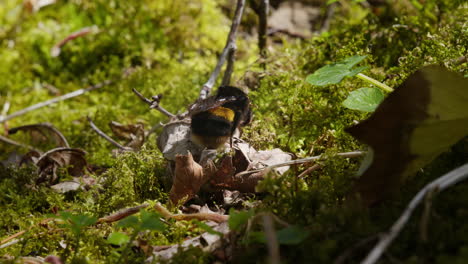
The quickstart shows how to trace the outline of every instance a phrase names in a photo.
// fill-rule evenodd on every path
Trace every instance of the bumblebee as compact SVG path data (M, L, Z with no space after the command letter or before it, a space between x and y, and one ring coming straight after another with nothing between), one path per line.
M198 145L203 146L209 149L217 149L223 146L229 139L232 146L232 137L237 129L250 123L252 115L250 105L250 101L246 93L237 87L229 86L220 86L216 95L197 102L190 107L189 112L191 119L191 140Z

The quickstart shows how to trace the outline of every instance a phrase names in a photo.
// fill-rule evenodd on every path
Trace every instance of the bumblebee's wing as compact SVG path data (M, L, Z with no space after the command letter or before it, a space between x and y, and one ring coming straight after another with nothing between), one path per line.
M235 101L237 99L233 96L220 98L215 97L214 95L203 100L198 100L193 104L189 107L188 112L189 112L189 116L192 116L199 113L204 112L217 107L221 106L226 103Z

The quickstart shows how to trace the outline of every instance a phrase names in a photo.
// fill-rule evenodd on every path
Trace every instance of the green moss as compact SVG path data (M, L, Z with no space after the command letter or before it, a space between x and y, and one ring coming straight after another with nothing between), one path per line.
M36 171L33 167L11 168L0 167L0 236L4 238L19 231L30 229L19 243L2 249L2 255L20 256L56 254L76 263L116 263L123 249L110 247L105 238L112 232L120 231L130 235L132 230L118 228L111 224L102 224L83 229L79 238L71 231L54 222L44 225L37 224L58 210L101 217L121 209L148 202L167 202L167 191L163 187L166 164L155 145L155 137L151 136L140 152L112 156L113 147L90 128L85 116L90 116L99 128L111 135L108 122L141 123L148 127L168 120L160 112L152 111L130 91L134 87L147 96L163 94L162 106L174 113L181 112L196 98L200 87L207 79L225 42L230 22L214 0L180 1L143 1L71 0L48 6L35 13L21 11L22 1L14 0L0 6L0 105L11 102L10 113L57 96L47 88L51 84L63 94L111 79L113 83L76 98L39 109L9 121L9 127L42 122L51 122L65 135L71 146L86 150L88 163L104 167L106 172L93 175L97 182L90 190L64 194L57 193L45 186L34 186ZM369 115L343 108L340 104L352 90L369 85L356 78L348 78L336 86L316 87L304 82L306 76L326 64L353 55L368 55L364 63L370 67L366 74L395 88L421 65L442 64L451 70L467 75L467 62L456 60L467 53L466 8L460 5L461 1L426 1L421 8L404 1L371 10L350 0L341 2L331 23L331 30L303 42L283 40L282 47L272 43L265 73L260 70L255 38L239 38L236 68L233 80L239 80L247 69L262 77L258 85L250 94L255 115L254 121L244 132L244 137L259 150L278 147L299 157L325 154L329 157L336 153L365 148L343 130ZM353 245L387 229L397 217L417 190L429 181L466 161L466 138L408 182L396 198L374 208L363 208L347 200L360 159L326 158L319 161L321 168L300 179L296 176L311 164L293 167L283 177L273 176L262 182L260 188L265 191L259 211L270 210L290 223L304 226L311 234L306 240L295 246L280 246L283 263L331 263ZM427 243L420 240L420 220L423 210L418 210L395 244L389 250L389 255L403 263L463 263L468 247L465 205L468 201L466 186L460 185L434 198L430 216ZM143 232L137 237L151 245L165 245L177 243L204 232L191 222L169 220L165 232ZM236 247L234 260L256 263L267 260L267 247L256 240L251 240L249 244ZM171 262L210 263L214 257L196 248L178 254ZM64 44L58 57L51 57L50 49L72 32L95 25L99 30ZM372 242L354 252L345 263L358 263L371 246ZM5 160L13 151L26 152L0 142L0 160ZM133 262L143 262L146 257L142 250L132 250L127 258ZM255 224L250 235L263 231L261 225ZM243 20L250 24L255 18L250 15ZM122 73L130 69L132 74L122 78ZM391 263L391 259L385 256L381 263ZM22 135L12 135L14 139L23 141ZM71 246L64 248L59 245L60 240Z

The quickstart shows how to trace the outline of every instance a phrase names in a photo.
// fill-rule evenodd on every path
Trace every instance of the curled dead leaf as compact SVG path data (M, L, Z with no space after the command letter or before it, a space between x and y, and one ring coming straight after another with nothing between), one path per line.
M64 147L69 148L69 145L66 139L61 132L50 123L37 123L39 124L34 124L22 126L17 127L9 129L8 134L14 134L20 131L24 132L29 133L31 141L33 145L41 145L51 143L56 147Z
M86 152L80 149L70 148L55 148L45 153L38 159L36 164L38 168L39 173L39 177L36 182L39 183L47 181L52 184L58 180L57 171L60 168L66 168L69 175L76 177L80 177L84 175L84 169L87 165L87 161L84 157Z
M175 161L175 172L174 176L173 183L170 193L170 197L171 201L175 204L179 201L184 198L190 198L194 196L200 189L203 184L207 181L207 177L204 175L202 166L195 162L191 153L187 155L177 155Z

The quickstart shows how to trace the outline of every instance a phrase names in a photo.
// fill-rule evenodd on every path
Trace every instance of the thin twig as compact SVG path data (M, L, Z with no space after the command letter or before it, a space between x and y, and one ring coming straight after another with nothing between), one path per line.
M8 247L17 243L21 241L23 239L15 239L11 241L3 244L0 244L0 249L2 249Z
M313 165L305 170L300 174L299 174L297 178L302 178L306 176L308 174L322 167L320 166L322 165L316 164Z
M164 124L162 123L158 123L154 125L145 133L145 138L147 138L159 128L164 127Z
M270 28L267 33L268 36L274 35L278 33L281 33L293 38L297 38L303 40L305 40L309 38L305 35L297 32L292 32L286 29L282 29Z
M356 250L361 249L361 248L366 246L379 238L380 234L375 234L362 240L354 244L349 248L342 254L338 257L335 259L334 264L341 264L346 263L345 261L349 259L353 254Z
M153 96L152 99L154 100L151 100L145 97L138 91L134 88L132 88L132 90L141 100L151 106L150 107L150 108L155 109L159 111L170 118L174 118L176 116L159 105L159 103L162 97L162 95Z
M468 178L468 162L466 164L453 170L431 182L421 189L411 201L401 216L393 225L386 235L381 237L380 241L378 243L361 263L364 264L372 264L377 262L381 256L403 228L416 208L424 199L427 194L434 191L440 192L457 183Z
M23 235L34 227L38 225L44 225L51 221L55 219L56 218L47 218L34 225L25 230L20 231L0 241L0 249L7 247L14 244L15 244L22 240L20 239L15 239Z
M87 118L90 124L92 129L102 137L115 146L120 149L124 151L134 151L133 149L129 147L123 146L114 140L109 136L106 134L95 125L90 117L88 116Z
M266 59L267 55L266 49L267 43L267 30L268 22L269 4L269 0L260 0L259 11L258 15L259 19L258 45L260 54L260 57L264 60ZM262 61L261 66L264 70L266 67L266 63Z
M137 206L120 210L115 213L103 217L98 219L97 223L109 223L118 221L129 216L137 213L141 211L140 210L145 208L149 206L148 204L143 204Z
M72 33L52 47L51 51L51 55L52 57L56 57L60 55L61 49L66 43L79 37L81 37L93 32L97 32L99 31L97 26L93 24L93 26L83 28L79 30Z
M264 170L287 166L292 165L301 164L317 160L323 157L323 155L319 155L317 156L309 157L290 161L269 166L259 169L241 172L235 175L235 177L237 177L262 171ZM354 152L337 153L336 156L338 156L348 158L358 157L363 155L367 152L363 151L352 151Z
M227 58L227 64L226 68L221 85L223 86L228 85L230 84L230 80L234 69L235 56L236 50L237 52L237 47L235 43L232 43L232 45L230 49L229 50Z
M419 227L420 227L420 238L422 242L427 242L428 240L428 229L433 199L437 191L438 190L433 190L433 191L426 194L425 198L423 214L422 214Z
M3 106L2 112L1 112L0 116L0 120L4 118L7 114L9 110L11 105L9 101L6 101ZM4 124L5 135L8 135L8 125L9 124L5 123Z
M5 117L0 117L0 123L2 123L16 117L20 116L37 109L62 101L78 96L90 91L98 89L102 87L110 84L114 82L110 80L106 80L98 84L90 86L86 88L80 89L70 93L51 99L31 106L13 113Z
M164 207L161 204L157 203L154 207L155 210L160 213L163 217L167 218L171 218L176 220L178 221L182 220L186 220L186 221L194 219L202 221L205 220L213 221L219 223L226 222L229 218L229 216L215 213L204 213L182 214L173 214L170 212Z
M233 21L227 40L226 44L218 60L218 62L215 68L211 74L207 82L203 86L200 92L199 98L204 99L207 97L215 83L217 78L220 73L221 69L224 64L229 53L232 48L235 48L235 44L237 32L238 27L239 27L244 8L245 4L245 0L238 0ZM224 79L230 79L230 76L225 76Z
M2 240L0 243L0 244L4 245L3 244L8 242L9 241L18 237L22 235L27 231L25 230L18 232Z
M21 143L18 142L8 138L0 135L0 141L2 141L9 144L20 147L26 148L30 150L40 152L39 150L29 145Z

